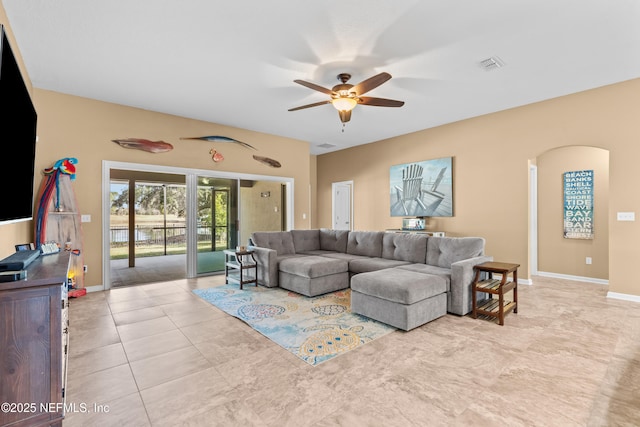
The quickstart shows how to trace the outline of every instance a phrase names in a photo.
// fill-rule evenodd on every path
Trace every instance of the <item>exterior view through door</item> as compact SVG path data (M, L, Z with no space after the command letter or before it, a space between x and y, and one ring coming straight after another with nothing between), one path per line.
M162 281L183 279L187 277L187 254L189 246L187 226L187 200L186 176L182 174L159 173L110 169L110 204L109 247L110 283L112 287ZM276 181L262 181L204 176L197 176L195 217L196 240L195 261L197 275L224 273L224 250L247 244L249 237L253 231L280 231L286 229L286 184ZM129 206L134 206L134 215L130 215Z

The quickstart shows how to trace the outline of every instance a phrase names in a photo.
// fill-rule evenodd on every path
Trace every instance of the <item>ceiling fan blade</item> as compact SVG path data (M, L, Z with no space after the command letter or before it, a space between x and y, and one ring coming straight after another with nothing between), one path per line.
M331 100L325 100L327 101L323 101L305 105L289 109L288 111L295 111L312 107L314 107L322 105L331 103Z
M360 97L359 96L360 100L359 104L372 106L391 107L400 107L404 105L404 101L400 101L382 98L370 97Z
M294 80L294 82L309 88L331 96L333 96L337 95L334 91L315 84L306 81L300 80Z
M392 76L389 73L383 72L363 81L351 88L351 91L355 92L359 96L379 86L389 80Z

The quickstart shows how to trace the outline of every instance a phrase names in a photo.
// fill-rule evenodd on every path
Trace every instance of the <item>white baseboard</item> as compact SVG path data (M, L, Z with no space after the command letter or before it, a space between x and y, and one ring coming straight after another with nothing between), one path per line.
M92 292L103 291L105 287L97 285L99 286L92 286L86 287L88 293Z
M607 294L607 298L609 298L623 300L634 302L639 302L640 304L640 296L635 295L625 294L613 292L608 292Z
M544 272L538 271L535 275L546 277L556 278L570 280L579 281L598 284L604 285L608 285L609 283L607 279L590 278L590 277L577 276L554 273Z

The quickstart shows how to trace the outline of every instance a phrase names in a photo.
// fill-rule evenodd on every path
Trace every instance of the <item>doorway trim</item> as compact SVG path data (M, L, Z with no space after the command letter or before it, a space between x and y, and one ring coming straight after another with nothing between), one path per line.
M187 168L103 160L102 165L102 279L103 285L90 287L89 291L107 290L111 288L110 265L110 237L109 233L110 221L110 169L116 169L185 175L187 186L187 218L193 218L196 210L195 201L195 188L190 198L189 193L190 184L193 189L197 176L202 176L244 180L276 181L284 183L285 187L287 225L294 229L294 215L293 211L294 201L294 179L290 177L272 176L242 173ZM196 278L195 254L188 246L187 255L187 278ZM194 232L189 229L191 221L187 221L187 236Z
M336 212L336 203L337 199L336 195L338 186L344 185L349 186L350 190L349 197L349 230L353 230L353 214L354 184L352 180L347 181L336 182L332 183L332 215L331 220L332 228L334 228L336 221L335 222Z
M537 165L530 164L529 169L530 177L530 201L529 199L530 212L530 275L538 275L538 215L537 217L538 209L537 204L538 198L537 175Z

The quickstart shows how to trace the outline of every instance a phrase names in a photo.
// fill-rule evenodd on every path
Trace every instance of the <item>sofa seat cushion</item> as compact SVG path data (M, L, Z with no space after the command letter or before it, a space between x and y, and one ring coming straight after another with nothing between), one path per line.
M279 271L298 276L309 278L314 278L326 276L339 273L343 273L348 271L348 262L345 260L335 259L318 256L302 256L298 257L292 257L284 259L279 262Z
M452 271L450 268L446 268L429 265L425 264L415 263L414 264L410 264L399 266L398 269L402 269L419 273L424 274L429 274L436 275L441 277L445 280L447 292L450 292L450 287Z
M348 261L359 259L368 259L371 257L360 255L355 255L347 253L331 252L326 253L321 255L328 258L339 259L340 259Z
M388 269L354 275L351 279L351 289L360 293L385 300L408 305L421 301L446 292L446 282L443 277L436 275L424 274L408 270L397 268Z
M295 252L304 255L309 255L326 256L330 256L334 254L343 254L340 252L336 252L336 251L317 249L319 250L312 250L301 252Z
M294 254L280 255L279 254L276 256L276 260L277 264L280 264L283 260L293 258L300 258L305 256L303 255L298 254Z
M375 257L376 258L364 258L354 259L349 261L349 269L350 273L355 274L374 271L391 268L403 265L409 264L409 262Z

